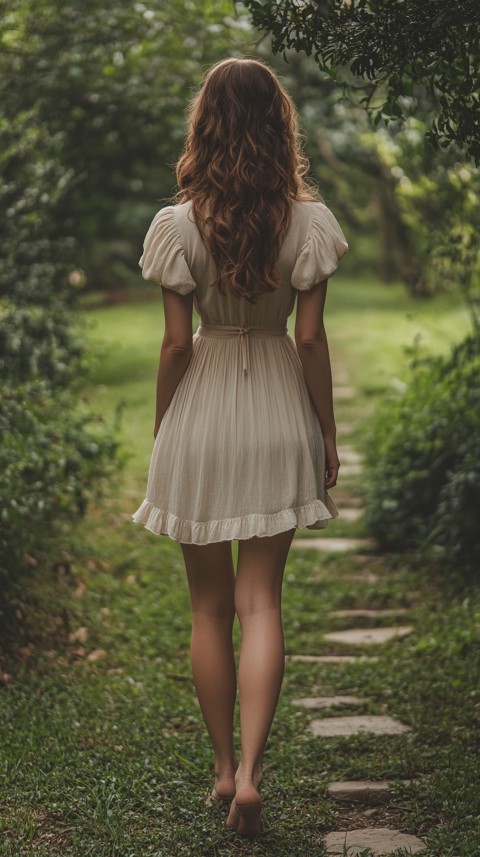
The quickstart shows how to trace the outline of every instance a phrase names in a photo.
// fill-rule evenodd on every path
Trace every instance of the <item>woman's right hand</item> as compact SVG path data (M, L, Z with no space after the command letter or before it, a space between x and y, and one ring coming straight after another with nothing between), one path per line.
M340 463L338 456L335 439L326 438L324 439L325 453L325 464L326 476L325 487L327 490L335 486L337 482L338 474Z

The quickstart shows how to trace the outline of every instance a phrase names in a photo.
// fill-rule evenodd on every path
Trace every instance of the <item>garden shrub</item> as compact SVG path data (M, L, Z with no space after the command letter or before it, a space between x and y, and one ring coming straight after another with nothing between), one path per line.
M0 510L1 519L0 542L0 575L4 582L22 565L27 554L40 548L68 522L81 518L87 509L88 500L100 496L102 483L118 467L115 432L108 431L101 417L92 413L87 404L70 389L58 390L45 381L37 380L22 384L4 384L0 393Z
M42 126L42 111L40 103L21 111L10 101L11 113L0 120L0 170L5 179L0 189L0 229L3 241L0 263L0 369L2 377L0 400L0 600L14 584L20 586L26 557L49 556L54 547L53 539L86 513L88 500L100 497L107 478L118 469L118 417L111 426L90 410L86 398L82 394L94 356L80 326L71 313L82 276L78 268L78 242L71 232L75 222L65 214L75 176L62 162L62 137L49 135Z
M410 378L403 392L391 392L379 405L365 432L364 447L367 480L364 487L366 529L387 549L415 551L425 561L434 560L441 565L478 573L480 569L480 338L473 331L447 355L415 358L410 365Z
M66 387L81 375L85 375L89 368L89 358L86 342L74 328L70 314L63 305L58 302L47 308L42 306L15 306L12 302L5 300L0 305L0 370L2 378L21 383L37 377L47 380L52 386Z

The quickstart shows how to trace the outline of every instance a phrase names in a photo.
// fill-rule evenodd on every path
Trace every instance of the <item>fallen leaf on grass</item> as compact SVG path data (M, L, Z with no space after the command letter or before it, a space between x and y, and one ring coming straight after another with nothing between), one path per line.
M70 642L74 642L77 641L81 643L85 643L88 638L88 627L83 626L70 633L68 637Z
M32 654L32 649L27 645L28 646L23 646L19 647L18 652L21 657L25 659L29 658Z
M86 651L85 647L81 645L75 648L73 654L74 652L75 657L82 658L85 656Z
M107 656L107 652L103 649L95 649L97 650L92 650L87 656L86 660L92 662L94 662L103 658Z
M86 586L84 582L80 581L76 587L74 591L74 597L79 598L83 596L85 594L86 590Z

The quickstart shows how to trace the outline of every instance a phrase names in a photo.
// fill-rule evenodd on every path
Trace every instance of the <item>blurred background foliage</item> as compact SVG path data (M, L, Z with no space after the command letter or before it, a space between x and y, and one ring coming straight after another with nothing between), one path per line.
M319 71L336 84L332 110L319 114L308 101L301 106L311 119L309 139L313 141L313 165L322 185L340 206L354 236L362 240L366 221L377 236L375 243L365 242L378 258L377 275L385 284L400 279L414 298L427 299L448 290L461 295L468 308L471 325L463 342L454 346L448 355L422 355L414 344L408 380L387 393L359 432L369 475L364 485L365 527L386 549L411 550L424 562L477 575L480 567L480 473L477 463L480 446L480 251L477 237L480 224L480 76L480 9L469 0L453 4L440 0L422 4L409 0L397 5L386 0L321 0L299 4L292 0L244 0L259 31L270 33L272 52L290 62L289 49L312 58Z
M3 457L0 480L3 527L1 567L5 576L22 561L27 543L41 545L61 520L84 514L89 497L120 465L115 425L90 412L79 394L95 355L71 310L80 303L122 300L130 287L140 294L138 260L144 235L152 216L175 192L174 165L183 147L185 107L209 65L227 56L258 57L270 62L298 106L311 172L325 200L342 223L352 247L342 270L347 275L378 277L386 286L400 280L413 297L424 300L442 291L462 293L469 306L474 330L478 331L479 248L479 170L456 143L435 150L426 137L432 106L426 81L408 95L408 111L371 124L355 87L344 90L299 47L274 56L268 31L254 31L248 5L222 0L131 3L92 0L66 5L56 0L10 0L4 7L0 45L0 147L1 183L0 228L4 237L0 273L0 363L4 380L0 410L3 432ZM37 429L45 455L33 465L31 454ZM18 537L31 524L28 542ZM57 490L41 493L54 480Z
M363 94L355 88L342 93L338 84L310 58L292 50L272 57L268 34L257 37L246 6L226 0L202 3L188 2L116 4L87 0L81 6L14 0L8 4L2 34L2 169L8 181L3 189L4 215L18 242L19 234L12 209L32 226L34 218L52 218L51 233L57 244L63 240L70 270L75 262L74 282L94 291L136 283L138 252L149 218L175 192L174 166L183 146L185 105L209 65L230 54L257 56L270 61L298 105L314 176L326 201L355 231L357 255L344 260L346 265L377 273L385 283L401 278L412 293L422 295L456 286L448 275L448 261L442 252L442 277L432 275L431 255L438 254L454 212L465 231L478 210L479 173L455 144L436 152L425 137L433 107L426 86L408 99L408 118L396 117L373 128L361 103ZM22 280L32 274L31 258L27 255ZM63 288L72 290L73 283L66 280Z

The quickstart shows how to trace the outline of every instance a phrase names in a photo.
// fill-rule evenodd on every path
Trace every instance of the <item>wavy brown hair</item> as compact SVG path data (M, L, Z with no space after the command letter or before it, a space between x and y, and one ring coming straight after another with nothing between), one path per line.
M272 71L264 62L246 58L230 58L217 63L206 72L199 91L186 108L187 128L186 143L175 169L179 190L173 199L179 204L192 199L192 213L205 245L213 255L217 268L217 278L211 285L225 295L225 283L229 283L235 295L256 304L256 295L275 290L280 282L276 266L282 242L290 224L291 201L323 201L316 187L304 179L310 165L308 158L302 153L296 107Z

